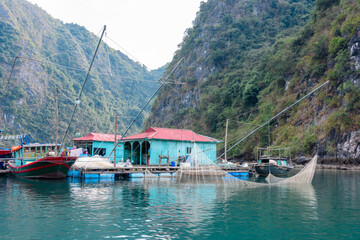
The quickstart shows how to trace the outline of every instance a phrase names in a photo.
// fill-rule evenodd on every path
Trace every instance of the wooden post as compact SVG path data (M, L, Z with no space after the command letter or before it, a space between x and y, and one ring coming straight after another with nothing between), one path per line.
M139 160L141 166L142 164L142 143L139 142L140 146L139 144L140 152L139 156L140 155L139 157L141 158Z
M169 166L169 152L168 150L167 161L167 166Z
M270 125L270 121L268 124L268 144L269 148L271 144L271 138Z
M57 153L58 155L58 95L59 91L57 87L56 89L56 127L55 142L55 155L58 156Z
M226 125L225 140L225 164L227 161L227 141L228 127L228 120L230 119L227 119L226 121Z
M115 135L114 146L115 144L114 149L114 167L116 167L116 155L117 139L117 115L115 115Z

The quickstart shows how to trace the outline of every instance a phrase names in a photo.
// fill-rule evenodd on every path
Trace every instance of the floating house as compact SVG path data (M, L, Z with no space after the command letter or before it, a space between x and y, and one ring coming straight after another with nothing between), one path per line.
M209 137L197 134L190 130L163 128L150 127L145 132L123 138L121 142L122 143L124 160L129 159L132 164L141 165L168 165L172 162L190 155L195 143L212 161L216 161L216 144L219 140Z
M86 135L86 136L74 139L73 140L76 147L86 149L88 155L95 155L106 156L110 158L110 160L114 160L114 152L111 151L114 149L114 145L115 135L113 134L91 133L90 133ZM116 149L116 158L117 162L124 158L123 154L123 150L124 148L122 143L119 143ZM118 140L122 137L118 134L117 138ZM109 156L110 152L112 154Z

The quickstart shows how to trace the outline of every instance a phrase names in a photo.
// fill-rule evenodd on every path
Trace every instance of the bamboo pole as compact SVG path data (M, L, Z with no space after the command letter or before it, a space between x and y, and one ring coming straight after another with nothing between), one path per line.
M77 107L80 103L81 96L84 89L86 83L89 77L90 73L92 67L97 53L101 42L104 34L106 30L106 24L103 29L102 33L97 46L93 57L90 65L84 82L81 89L78 97L75 101L75 105L70 119L69 123L64 135L63 139L61 143L60 148L64 146L66 137L70 127L72 121L74 116L75 110L76 112Z
M55 142L55 154L57 157L58 151L58 95L59 91L57 87L56 90L56 127Z
M119 116L115 115L115 132L114 147L114 167L116 167L116 155L117 139L117 117Z
M226 120L226 124L225 139L225 164L227 161L227 144L228 130L228 125L229 119Z

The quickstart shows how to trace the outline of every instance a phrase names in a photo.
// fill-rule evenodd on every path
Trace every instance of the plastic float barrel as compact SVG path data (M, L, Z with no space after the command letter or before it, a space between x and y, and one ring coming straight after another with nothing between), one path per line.
M131 178L143 178L144 177L144 173L130 173L129 176Z
M247 172L229 172L228 174L232 175L233 176L249 176L249 173Z
M68 172L67 176L70 177L76 178L80 178L80 174L81 175L79 170L75 170L73 169L69 171Z
M95 173L85 173L84 176L85 179L99 179L99 174Z
M99 174L100 181L101 180L107 179L112 180L110 179L114 180L115 178L115 174Z

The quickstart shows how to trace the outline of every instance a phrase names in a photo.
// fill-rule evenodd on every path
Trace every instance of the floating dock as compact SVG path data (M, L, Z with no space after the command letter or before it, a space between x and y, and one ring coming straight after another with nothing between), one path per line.
M172 177L176 176L176 172L181 168L177 166L134 166L132 167L117 167L101 169L94 169L76 168L69 171L68 177L75 178L86 179L94 181L110 181L123 179L138 178L144 178L145 176L160 177ZM251 171L235 167L230 169L229 168L223 169L231 175L237 177L245 178L251 176Z

